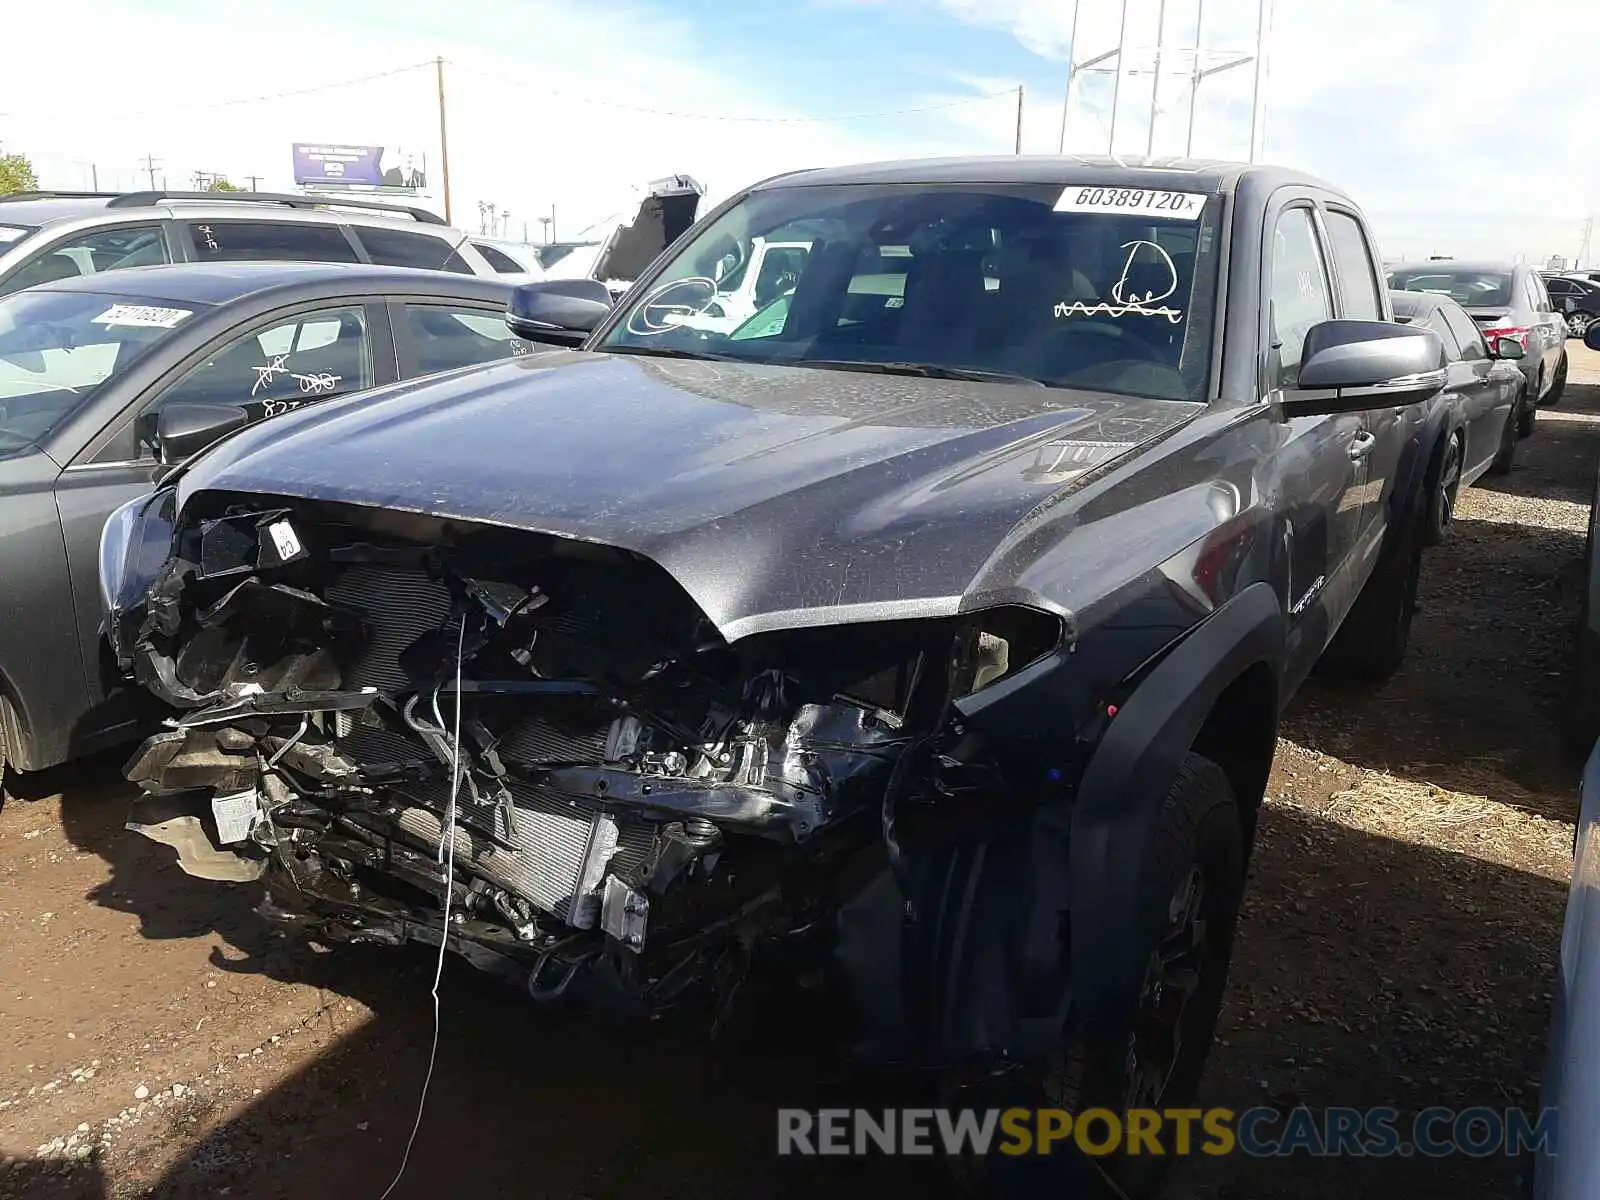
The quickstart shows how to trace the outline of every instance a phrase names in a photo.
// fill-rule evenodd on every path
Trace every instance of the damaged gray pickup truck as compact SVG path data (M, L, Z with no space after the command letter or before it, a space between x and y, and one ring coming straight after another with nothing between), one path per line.
M864 1056L937 1069L954 1086L1118 1107L1180 1103L1195 1088L1218 1010L1250 845L1282 707L1316 663L1373 678L1399 666L1414 610L1426 479L1438 452L1442 348L1435 334L1394 323L1361 211L1330 186L1276 169L1209 164L1005 157L800 172L750 188L702 220L618 302L580 283L529 284L511 305L515 332L573 348L331 402L225 438L110 520L102 546L109 633L119 661L175 714L126 767L144 791L133 821L201 877L266 880L265 913L328 939L438 944L447 910L450 947L543 998L583 996L649 1014L702 996L725 1008L753 963L772 953L835 985ZM808 246L793 285L734 330L694 325L757 244Z

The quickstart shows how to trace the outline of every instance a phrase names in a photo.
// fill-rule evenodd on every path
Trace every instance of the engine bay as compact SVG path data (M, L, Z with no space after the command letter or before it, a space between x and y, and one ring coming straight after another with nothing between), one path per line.
M114 616L124 667L177 714L135 754L124 772L144 790L131 827L177 848L183 869L214 879L263 879L266 915L332 940L437 943L447 910L450 946L478 965L510 974L541 999L576 989L654 1011L698 984L720 989L760 945L812 937L861 880L897 863L909 813L1003 796L999 767L954 716L953 702L1052 650L1061 636L1058 618L1026 608L993 608L961 618L821 626L726 641L671 577L647 558L609 546L402 512L205 493L192 499L142 606Z

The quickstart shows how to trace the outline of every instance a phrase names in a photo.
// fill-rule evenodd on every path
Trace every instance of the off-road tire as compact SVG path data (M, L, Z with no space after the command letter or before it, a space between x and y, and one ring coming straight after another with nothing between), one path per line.
M1155 1108L1186 1107L1196 1095L1220 1009L1244 885L1246 849L1240 810L1227 776L1215 762L1191 752L1184 759L1162 805L1140 905L1139 923L1154 960L1179 895L1187 892L1192 874L1197 871L1203 884L1198 908L1203 932L1197 984L1176 1018L1182 1045ZM958 1181L977 1195L1014 1200L1044 1195L1078 1198L1085 1193L1071 1188L1086 1173L1103 1174L1130 1200L1153 1195L1173 1158L1170 1144L1165 1156L1114 1154L1090 1160L1056 1147L1053 1155L1010 1158L997 1154L952 1164ZM1054 1060L1012 1077L1009 1095L977 1097L977 1106L999 1103L1060 1108L1076 1113L1100 1106L1121 1116L1130 1106L1130 1041L1093 1041L1069 1026Z
M1431 547L1443 542L1453 515L1462 477L1462 448L1460 434L1452 434L1445 445L1436 477L1429 482L1428 509L1424 523L1424 543Z
M1548 393L1539 404L1544 407L1556 407L1562 400L1567 382L1569 365L1566 353L1564 349Z
M1408 646L1410 629L1417 604L1426 504L1415 503L1405 525L1389 527L1378 562L1334 638L1324 652L1319 665L1324 673L1341 678L1377 684L1388 679L1402 666Z
M1519 391L1507 416L1497 454L1487 469L1487 473L1497 475L1507 475L1512 472L1518 441L1520 436L1520 425L1525 404L1525 392Z

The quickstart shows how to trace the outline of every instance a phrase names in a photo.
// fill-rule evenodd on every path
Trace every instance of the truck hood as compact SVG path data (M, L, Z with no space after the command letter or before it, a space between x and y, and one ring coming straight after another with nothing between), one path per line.
M216 446L183 472L179 503L202 491L239 492L344 503L474 521L612 545L647 556L669 572L729 640L770 629L840 622L945 615L997 599L990 579L984 597L968 595L968 587L1008 531L1037 506L1095 469L1194 418L1205 406L1022 385L959 382L811 368L555 351L318 405L253 427Z

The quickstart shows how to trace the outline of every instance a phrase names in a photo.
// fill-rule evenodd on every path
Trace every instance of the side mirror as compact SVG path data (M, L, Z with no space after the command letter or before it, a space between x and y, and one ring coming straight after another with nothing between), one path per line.
M1436 332L1386 321L1332 320L1314 325L1306 335L1297 386L1283 396L1282 408L1286 416L1322 415L1404 405L1430 399L1442 389L1446 380L1444 348Z
M1490 353L1495 359L1514 360L1520 360L1526 358L1526 351L1522 343L1512 337L1499 337L1494 339L1490 347Z
M1600 350L1600 321L1589 325L1585 331L1583 341L1586 347L1593 350Z
M238 406L195 403L173 403L161 409L157 418L155 439L161 463L165 466L173 466L193 456L220 438L249 423L249 414Z
M604 283L593 279L549 280L524 284L515 288L508 305L505 323L513 334L526 340L571 347L580 346L612 309L612 296Z

